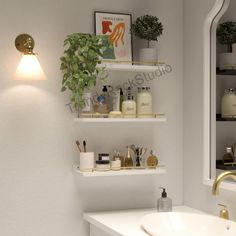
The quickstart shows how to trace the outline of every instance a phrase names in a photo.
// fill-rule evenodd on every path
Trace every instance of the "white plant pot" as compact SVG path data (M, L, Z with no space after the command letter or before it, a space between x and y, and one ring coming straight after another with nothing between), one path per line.
M228 69L232 69L229 67L226 66L228 65L236 65L236 53L221 53L220 56L220 69L223 70Z
M157 61L157 48L143 48L139 50L139 59L141 63L141 64L148 65L156 65ZM142 63L143 62L145 63Z

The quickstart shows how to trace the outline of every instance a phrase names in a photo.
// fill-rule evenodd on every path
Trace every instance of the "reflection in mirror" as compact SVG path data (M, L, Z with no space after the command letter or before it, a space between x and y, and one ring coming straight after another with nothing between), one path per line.
M213 7L207 16L204 26L204 59L203 66L204 76L203 80L204 100L203 106L204 110L203 143L203 156L204 164L203 168L204 178L204 184L209 185L213 185L213 179L215 179L217 174L216 167L216 163L217 159L222 159L222 154L219 153L220 147L218 143L220 141L219 137L221 132L219 126L226 124L226 126L229 122L224 123L216 120L216 114L221 112L221 96L218 91L221 83L222 82L217 74L223 72L215 69L219 67L220 53L223 48L227 46L223 45L218 45L216 34L218 25L223 21L223 18L228 9L231 0L216 0ZM227 184L226 188L231 189L232 186L228 186L228 183L223 183L222 186ZM236 185L233 185L233 187L236 191Z
M216 36L217 40L216 47L216 82L215 80L216 88L216 95L215 104L211 103L216 107L217 121L215 126L216 132L215 145L216 149L215 153L216 161L216 169L215 176L226 170L236 171L235 159L236 155L236 96L235 92L236 86L236 13L235 15L236 7L236 1L230 1L228 9L220 19L217 25Z
M230 0L232 1L224 1L221 9L214 21L215 27L211 27L211 62L210 101L211 111L210 118L211 122L210 129L210 141L211 145L210 154L211 158L210 169L210 178L213 179L221 173L227 170L234 171L236 172L236 165L235 161L236 155L236 93L235 95L236 87L236 9L236 1Z

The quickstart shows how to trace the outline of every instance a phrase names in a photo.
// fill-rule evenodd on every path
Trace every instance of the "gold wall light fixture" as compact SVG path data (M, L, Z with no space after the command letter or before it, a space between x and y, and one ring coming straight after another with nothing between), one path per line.
M19 63L16 70L15 77L13 77L17 80L44 80L47 78L46 77L39 62L37 57L33 50L35 44L34 40L30 35L26 34L20 34L15 40L15 46L23 55L20 62Z

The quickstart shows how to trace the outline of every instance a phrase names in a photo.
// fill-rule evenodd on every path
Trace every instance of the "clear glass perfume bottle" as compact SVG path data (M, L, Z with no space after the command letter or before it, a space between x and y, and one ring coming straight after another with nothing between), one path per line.
M124 167L129 168L133 167L133 161L131 155L130 146L127 146L127 154L124 160Z

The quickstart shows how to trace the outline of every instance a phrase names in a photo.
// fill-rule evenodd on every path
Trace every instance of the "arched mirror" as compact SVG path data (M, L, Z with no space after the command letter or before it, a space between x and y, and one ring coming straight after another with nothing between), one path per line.
M236 1L231 0L217 0L213 8L206 19L204 31L204 183L209 185L221 173L228 170L236 172L236 87L236 5ZM222 186L224 188L236 191L236 183L226 181Z

